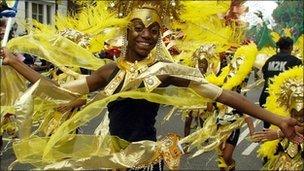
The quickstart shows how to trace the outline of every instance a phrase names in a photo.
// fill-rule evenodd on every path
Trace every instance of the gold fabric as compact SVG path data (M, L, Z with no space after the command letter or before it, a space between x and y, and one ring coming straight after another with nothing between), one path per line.
M165 75L169 75L173 77L184 78L182 79L192 80L198 82L206 83L208 82L204 79L199 70L194 68L181 65L175 63L163 62L157 62L157 63L150 67L144 72L139 75L138 78L138 79L142 79L150 76Z
M196 148L196 152L191 157L195 157L209 151L217 149L223 142L227 140L233 130L240 127L244 122L244 118L237 118L233 123L225 125L221 125L218 129L217 127L216 120L217 119L215 114L213 112L204 122L204 127L185 137L180 140L181 145L182 144L190 144L188 150L189 151L190 151Z
M157 87L161 83L157 76L165 75L169 75L173 77L176 77L189 80L193 80L189 87L191 88L204 97L209 98L215 100L222 93L222 89L218 87L207 82L202 75L199 70L194 68L181 65L175 63L165 62L159 62L149 67L145 64L139 65L136 67L133 70L133 65L129 64L130 65L122 65L120 61L117 65L124 69L119 71L111 82L105 87L105 91L107 95L111 95L117 88L122 81L125 80L122 87L122 91L132 90L137 88L143 80L147 92L150 92Z
M223 89L213 84L208 83L204 83L200 84L195 82L190 82L190 83L189 87L196 91L196 92L204 97L214 100L216 100L222 93Z
M46 101L51 101L56 104L68 103L70 101L79 97L80 95L76 93L73 93L67 90L65 90L59 87L57 87L52 83L43 79L38 81L31 87L18 99L14 105L16 112L17 119L20 124L19 125L19 135L21 139L27 138L30 136L32 128L32 123L34 111L34 96L38 96ZM56 105L54 105L50 107L54 107Z
M71 169L76 170L93 169L116 168L128 168L139 169L146 168L158 163L163 159L170 169L177 169L180 161L181 153L177 146L178 137L174 134L170 134L163 139L157 142L149 141L145 141L135 142L130 144L116 137L111 136L107 136L104 138L100 138L93 141L95 143L85 142L80 141L85 140L85 136L77 136L78 140L81 144L86 143L84 147L89 147L89 151L94 150L91 146L101 148L106 151L100 151L92 157L88 158L84 158L80 156L73 156L73 158L79 158L79 160L73 160L69 159L53 164L48 165L43 169ZM102 146L98 146L98 143L102 143ZM85 148L81 147L80 151Z
M91 70L96 70L100 67L109 62L103 59L97 58L87 49L81 47L75 43L68 39L60 35L56 35L49 33L36 33L38 34L24 36L15 38L9 41L7 47L11 52L26 53L31 54L48 61L52 63L66 73L74 76L78 76L80 75L68 68L69 67L74 67L79 68L79 67Z
M85 94L89 93L89 88L87 84L86 77L82 77L82 78L72 81L69 82L61 85L61 87L62 87L73 92L75 92L81 94Z
M116 74L116 75L104 89L104 91L108 96L113 94L117 88L123 80L126 73L125 71L121 70Z
M124 88L124 90L131 90L106 97L101 92L99 98L95 101L90 103L82 110L78 112L65 122L61 124L56 121L61 120L60 114L56 113L54 115L55 120L48 118L54 127L58 127L52 131L45 131L50 133L50 138L40 137L36 137L27 133L30 129L28 127L33 118L31 111L35 111L31 105L36 102L35 95L41 95L43 100L50 98L50 108L55 106L60 103L79 97L78 94L69 94L70 92L54 87L50 84L44 84L44 80L40 80L22 99L28 103L19 103L19 109L23 109L27 108L27 110L19 110L21 118L21 129L25 128L25 134L26 139L22 139L14 144L14 148L18 161L25 163L30 163L41 168L69 168L78 169L109 168L134 167L140 163L149 163L154 158L155 148L155 142L144 141L130 144L120 140L109 138L107 142L105 136L93 136L77 135L71 134L76 128L88 122L96 116L100 115L101 110L110 102L119 98L125 98L146 99L152 102L171 105L178 107L195 107L200 106L206 102L201 96L191 89L171 87L164 89L157 89L155 85L147 87L148 93L141 89L135 91L127 86L138 82L129 81ZM9 49L16 52L23 52L32 54L49 61L57 66L66 73L76 77L80 75L72 71L67 67L80 67L88 69L95 70L107 62L94 57L91 52L99 52L103 44L104 40L108 40L110 36L106 36L106 27L118 26L125 28L125 22L119 22L113 19L113 15L109 15L106 11L102 1L96 2L98 8L88 8L82 13L76 16L77 20L58 17L56 26L59 30L63 27L70 27L87 34L93 35L94 39L90 43L95 47L90 47L90 51L80 47L66 38L60 36L54 35L54 32L43 32L19 38L13 39L9 44ZM208 18L212 15L218 14L220 6L220 12L225 13L230 3L224 2L224 6L217 2L207 3L185 1L184 4L191 17L187 17L187 13L181 17L197 24L194 30L194 24L188 27L187 31L188 39L185 43L194 42L186 46L189 53L203 43L202 39L208 42L220 42L217 50L218 52L229 47L232 28L221 28L223 25L222 19L218 19L212 18L210 23L216 23L213 25L205 24ZM159 75L169 75L194 81L203 84L208 84L203 78L198 70L179 66L175 64L163 64L159 63L144 72L139 73L137 81L143 81L148 84L151 77L153 81L157 81L154 76ZM161 46L160 52L166 57L170 56L164 46ZM174 18L178 18L176 11L170 10L168 16ZM181 4L172 3L168 1L170 7L181 7ZM177 150L173 148L173 154L176 154L176 159L178 159L179 154ZM172 164L168 163L173 169L177 160L174 160ZM207 8L206 5L212 9L201 11L202 7ZM49 30L42 27L38 28L42 30ZM200 19L202 14L206 20ZM42 93L43 88L48 94ZM53 89L58 90L53 95ZM164 9L164 6L160 5L160 9ZM36 92L35 88L41 90ZM160 2L156 4L164 4ZM212 30L220 30L215 32ZM61 91L61 95L57 94ZM165 151L169 150L165 147Z
M147 29L147 27L148 27L155 22L161 24L160 18L156 11L152 9L147 8L143 8L141 9L136 9L131 12L130 16L130 20L135 19L141 19L141 20Z
M301 153L304 153L304 149L300 147L304 145L303 142L301 145L297 145L293 144L294 147L297 147L297 151L293 151L292 157L288 152L288 148L289 150L290 146L288 147L286 152L281 152L277 155L276 155L272 158L263 166L262 170L303 170L304 166L304 160L301 155Z
M14 113L15 115L15 109L13 105L19 97L27 88L27 83L24 77L23 77L19 74L13 69L9 66L1 66L0 69L1 76L0 79L1 83L0 88L1 86L0 93L0 134L1 136L3 132L5 132L10 135L15 135L18 129L17 124L15 121Z
M8 106L13 104L20 95L21 93L27 89L26 81L24 77L23 77L19 74L13 69L9 66L2 66L0 67L1 77L1 95L0 93L1 101L1 106Z

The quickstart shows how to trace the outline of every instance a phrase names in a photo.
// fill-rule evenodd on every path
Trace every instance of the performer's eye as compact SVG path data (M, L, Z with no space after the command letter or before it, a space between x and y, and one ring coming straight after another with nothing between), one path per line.
M134 26L134 30L137 32L142 32L143 31L143 27L139 25L135 25L137 26Z
M151 33L155 35L156 35L160 32L159 31L158 27L154 27L151 29Z

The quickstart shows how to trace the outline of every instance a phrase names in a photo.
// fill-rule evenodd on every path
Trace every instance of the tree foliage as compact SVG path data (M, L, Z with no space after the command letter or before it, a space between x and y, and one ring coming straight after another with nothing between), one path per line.
M303 5L304 1L302 0L287 0L283 1L279 1L278 3L278 7L274 10L272 15L275 21L276 25L273 29L277 32L282 33L284 28L292 28L293 32L294 38L295 39L300 35L304 33L303 22Z

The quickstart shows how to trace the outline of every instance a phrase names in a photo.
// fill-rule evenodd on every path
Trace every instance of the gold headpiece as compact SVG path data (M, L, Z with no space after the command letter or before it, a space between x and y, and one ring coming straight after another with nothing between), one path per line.
M194 64L195 62L197 66L199 66L199 62L203 61L201 60L206 60L207 62L206 74L211 73L218 73L220 65L220 61L217 54L216 53L216 45L214 44L205 44L201 46L193 53L192 58L194 61L195 59Z
M147 8L144 8L140 9L136 9L132 11L130 15L130 19L137 19L135 18L141 19L145 26L146 27L147 27L153 23L155 22L160 23L161 23L160 17L159 16L155 10L153 9Z
M215 44L206 44L201 46L194 52L193 57L199 59L204 59L204 58L208 59L214 57L216 52L215 49L216 48Z
M166 24L163 22L168 22L171 20L180 20L179 17L179 11L181 7L179 0L170 0L166 1L162 0L158 1L159 0L141 0L133 1L118 0L114 1L110 1L108 5L109 9L118 13L118 17L125 17L129 15L130 15L131 19L136 18L141 18L144 23L147 27L146 23L151 24L151 21L156 21L159 23Z

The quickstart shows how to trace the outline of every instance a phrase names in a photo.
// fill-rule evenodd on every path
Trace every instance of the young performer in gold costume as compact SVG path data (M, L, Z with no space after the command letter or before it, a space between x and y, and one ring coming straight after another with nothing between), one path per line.
M165 22L176 18L178 13L173 10L166 10L163 3L169 3L169 7L175 9L180 4L164 1L159 1L157 6L151 1L119 1L118 4L109 4L113 8L118 9L120 18L130 12L127 19L129 23L125 29L124 49L118 59L99 68L91 75L66 84L59 88L53 84L44 80L41 76L22 63L16 60L14 55L9 49L2 49L2 54L4 65L9 65L34 84L27 93L38 93L45 93L54 98L56 93L60 93L74 97L101 89L103 90L103 98L90 104L62 124L50 137L27 137L13 144L18 161L33 164L38 167L47 169L52 168L94 169L107 168L147 168L160 169L154 164L163 159L170 169L176 169L179 163L180 152L178 148L178 139L175 135L171 135L164 139L155 143L156 138L154 125L158 104L169 104L178 106L197 105L204 102L203 98L208 98L232 107L253 116L270 122L279 126L286 136L291 139L295 138L296 134L294 129L298 123L292 118L283 118L254 105L241 95L228 90L224 90L206 81L198 70L173 63L164 60L165 55L161 50L160 29ZM103 107L108 104L109 114L109 131L111 135L127 140L108 139L103 136L86 136L70 134L70 132L99 114L98 108ZM16 47L13 40L8 47L12 50ZM51 93L42 87L51 87L55 91ZM63 39L58 39L53 44L60 43ZM191 97L191 101L186 100L186 96ZM27 146L36 143L40 146ZM122 7L128 10L121 11ZM62 46L67 45L62 42ZM18 104L22 101L22 97Z

